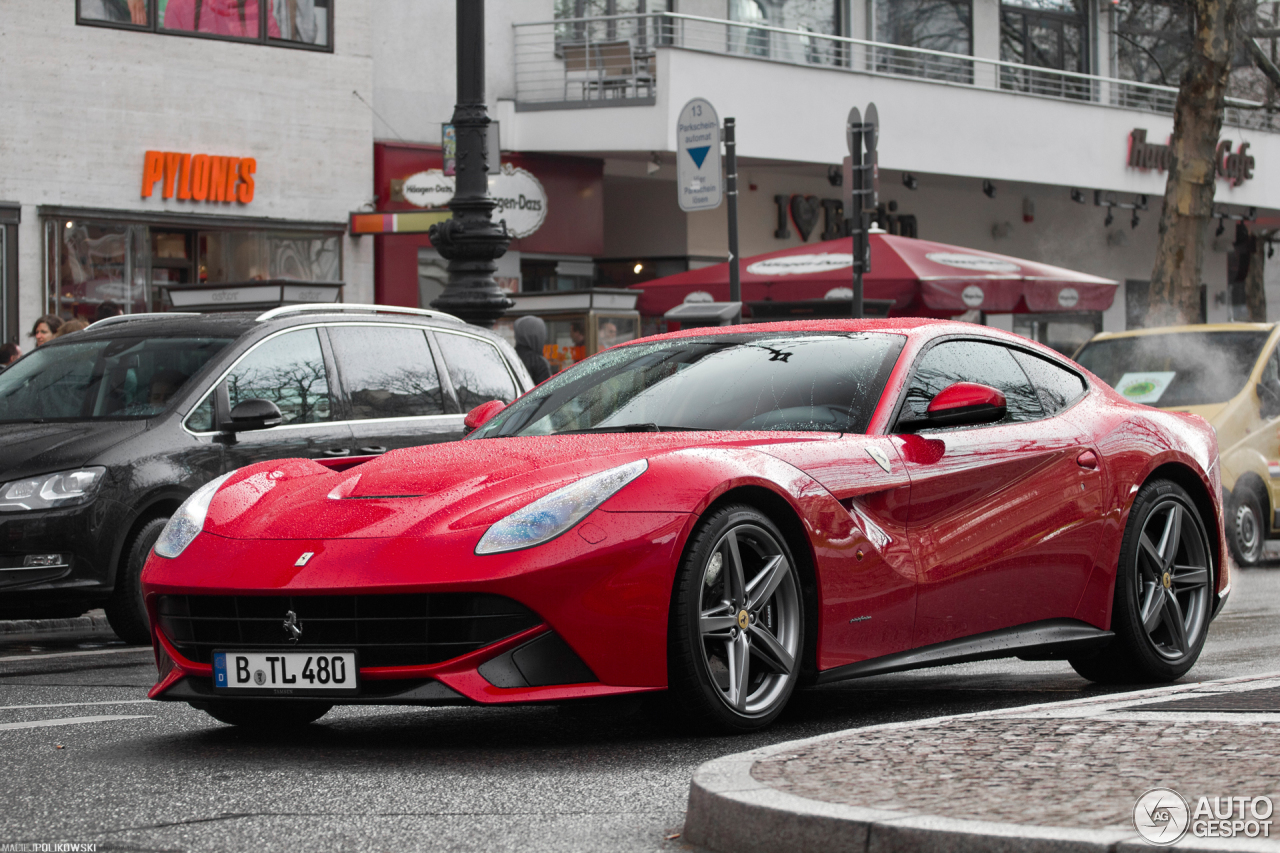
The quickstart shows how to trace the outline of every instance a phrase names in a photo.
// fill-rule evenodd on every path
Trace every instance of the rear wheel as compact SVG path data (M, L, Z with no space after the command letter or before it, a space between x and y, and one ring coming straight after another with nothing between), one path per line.
M104 607L109 624L120 638L131 644L144 645L151 643L150 625L143 600L140 579L141 573L152 548L168 521L168 517L156 517L148 520L139 526L126 545L112 595Z
M766 516L750 506L734 505L717 510L702 522L685 550L674 589L669 624L669 697L684 720L695 727L733 733L754 730L769 724L782 712L794 689L799 674L804 632L800 589L794 562L781 532Z
M1115 640L1103 652L1069 661L1075 670L1084 677L1100 683L1165 682L1179 678L1193 666L1202 650L1209 623L1214 573L1213 554L1201 517L1184 489L1171 482L1157 480L1142 487L1134 503L1122 543L1115 588L1112 623Z
M282 702L266 700L242 700L231 702L211 702L200 707L209 715L221 722L249 729L264 730L278 730L296 728L309 724L321 718L332 708L331 704L319 702Z
M1245 486L1237 490L1238 494L1233 494L1227 508L1228 541L1231 547L1232 555L1239 566L1254 566L1261 560L1266 528L1259 498L1255 491Z

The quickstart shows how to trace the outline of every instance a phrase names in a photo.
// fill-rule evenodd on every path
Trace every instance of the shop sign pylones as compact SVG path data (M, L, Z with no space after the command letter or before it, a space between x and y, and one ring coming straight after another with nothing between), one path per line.
M152 198L159 183L161 198L203 202L236 202L247 204L253 201L255 190L256 159L214 155L148 150L145 154L141 193L142 198Z

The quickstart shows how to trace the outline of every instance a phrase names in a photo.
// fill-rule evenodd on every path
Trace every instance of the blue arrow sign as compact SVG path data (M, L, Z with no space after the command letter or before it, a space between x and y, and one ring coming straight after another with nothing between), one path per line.
M697 168L701 169L707 155L711 146L703 146L699 147L686 149L693 160Z

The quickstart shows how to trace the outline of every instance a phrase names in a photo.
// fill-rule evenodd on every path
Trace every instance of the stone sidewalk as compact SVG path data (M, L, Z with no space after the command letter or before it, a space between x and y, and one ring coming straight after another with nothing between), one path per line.
M102 609L95 609L81 616L72 618L46 619L0 620L0 642L15 642L30 639L36 639L55 634L65 634L69 636L89 635L107 638L115 638Z
M702 765L693 778L683 840L724 853L881 851L1133 851L1153 849L1134 826L1137 799L1152 788L1172 788L1188 803L1189 831L1172 849L1280 851L1280 814L1259 816L1273 822L1264 828L1247 806L1235 838L1203 837L1222 825L1195 813L1202 797L1226 810L1226 797L1266 797L1280 805L1280 673L1220 681L1183 684L1135 693L862 728L730 756ZM1272 808L1259 799L1259 812Z

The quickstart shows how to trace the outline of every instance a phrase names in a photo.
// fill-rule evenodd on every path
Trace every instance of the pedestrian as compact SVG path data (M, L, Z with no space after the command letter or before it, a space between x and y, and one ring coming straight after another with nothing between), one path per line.
M30 336L34 338L38 347L46 343L54 337L63 324L63 320L55 315L47 314L38 318L32 328Z
M515 320L514 327L517 355L528 370L535 384L539 384L550 377L550 367L543 353L547 334L545 322L540 318L533 316L525 316Z
M6 343L0 346L0 370L6 369L10 365L19 358L22 354L20 347L15 343Z
M88 327L89 323L82 319L76 318L62 324L54 336L54 338L60 338L82 330Z
M94 323L111 317L122 315L124 312L122 307L117 303L111 300L104 300L97 308L95 312Z

